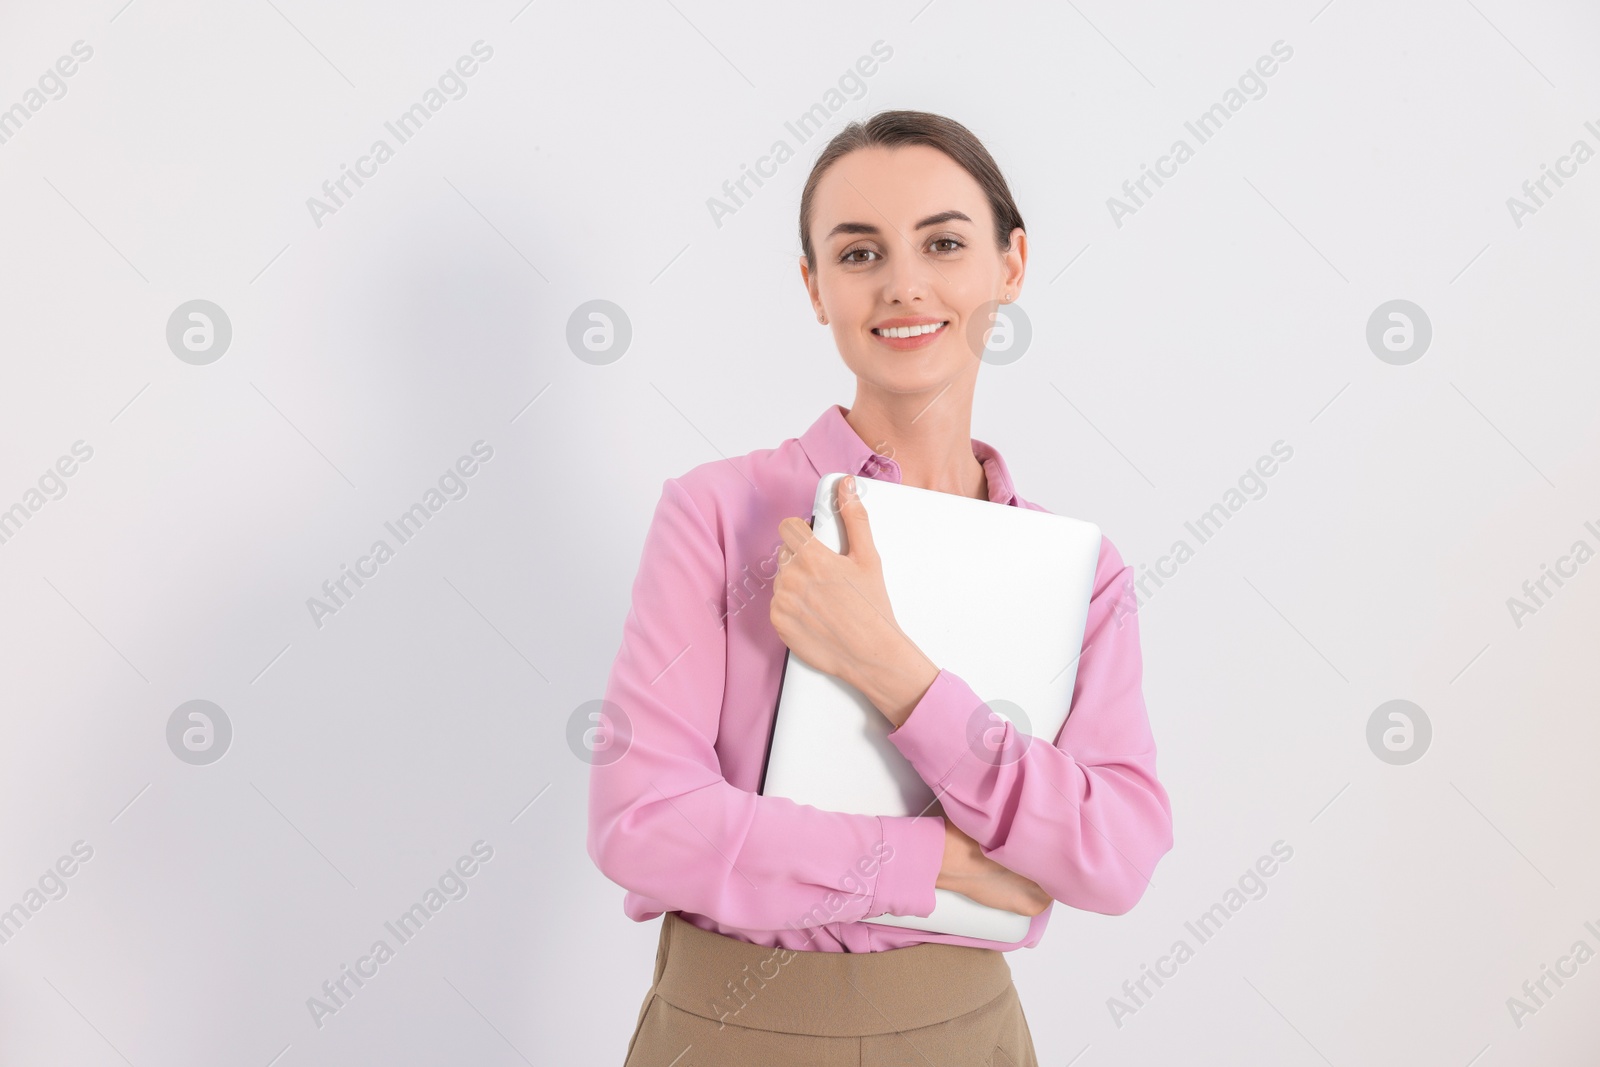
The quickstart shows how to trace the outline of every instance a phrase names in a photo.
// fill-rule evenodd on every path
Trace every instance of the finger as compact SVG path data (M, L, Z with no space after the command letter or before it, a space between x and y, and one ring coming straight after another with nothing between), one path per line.
M845 554L853 558L871 558L877 555L866 510L854 485L854 475L839 480L837 487L837 507L845 529L847 550Z
M789 517L780 522L778 529L784 548L780 553L780 565L786 563L801 551L806 544L814 539L815 535L811 527L798 517Z

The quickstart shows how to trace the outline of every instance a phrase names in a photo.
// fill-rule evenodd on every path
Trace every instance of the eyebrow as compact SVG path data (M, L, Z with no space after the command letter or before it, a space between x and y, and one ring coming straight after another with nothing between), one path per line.
M825 240L839 234L856 234L877 235L882 232L875 224L856 222L843 222L836 225L827 235ZM948 210L927 217L916 224L914 229L919 230L954 220L959 220L971 223L971 218L964 213L956 210Z

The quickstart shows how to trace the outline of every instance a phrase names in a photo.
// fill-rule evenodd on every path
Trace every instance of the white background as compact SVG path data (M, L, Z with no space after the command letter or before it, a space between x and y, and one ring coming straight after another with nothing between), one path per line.
M1506 1001L1600 923L1595 829L1600 562L1590 562L1518 627L1505 602L1600 522L1595 240L1600 161L1591 161L1517 227L1505 201L1600 123L1599 15L1577 2L1073 4L1006 9L947 0L761 8L687 0L629 5L202 3L8 4L0 22L0 107L12 106L80 39L94 54L0 149L0 509L15 505L77 440L94 454L0 549L0 909L17 902L78 839L94 853L0 950L0 1064L619 1064L650 976L658 924L633 924L584 851L587 768L564 740L572 710L602 695L646 525L666 477L799 434L855 385L805 301L796 266L798 192L819 145L848 120L893 106L947 113L983 138L1012 183L1030 234L1030 350L981 374L972 434L1002 449L1024 497L1100 524L1135 568L1154 562L1279 439L1294 456L1141 610L1146 694L1177 838L1134 912L1114 918L1058 907L1042 946L1010 956L1043 1064L1578 1065L1599 1056L1600 962L1589 962L1519 1028ZM319 1029L305 1003L480 838L495 851L454 900ZM480 439L494 459L320 629L305 604ZM1294 56L1138 213L1115 225L1106 203L1280 39ZM894 50L858 97L719 228L705 205L880 40ZM314 223L306 204L479 39L494 55L337 213ZM1120 1028L1107 1005L1280 839L1294 858ZM192 767L167 748L167 718L193 698L223 707L235 731L224 759ZM635 334L623 359L597 367L567 348L568 315L596 297L622 306ZM1422 760L1392 767L1367 748L1368 717L1396 697L1425 709L1434 737ZM1366 345L1368 315L1396 297L1425 309L1434 339L1419 361L1391 366ZM225 309L234 340L209 366L181 362L166 345L167 317L196 297Z

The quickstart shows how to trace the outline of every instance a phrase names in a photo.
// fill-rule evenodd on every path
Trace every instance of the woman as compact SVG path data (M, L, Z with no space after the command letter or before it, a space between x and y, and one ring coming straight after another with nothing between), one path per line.
M591 767L588 850L601 871L628 890L623 909L636 922L664 915L656 967L625 1062L630 1066L863 1063L1035 1064L1030 1034L1002 951L1039 943L1052 901L1111 915L1129 911L1172 842L1169 800L1155 773L1155 749L1141 692L1141 661L1129 573L1109 539L1103 539L1069 721L1054 744L1028 744L1016 761L963 760L967 717L982 701L957 675L930 662L895 621L862 506L843 478L838 502L849 548L842 556L813 539L807 521L819 476L838 471L1044 511L1018 495L998 450L969 436L974 389L993 309L1020 293L1028 249L1021 217L993 158L963 125L925 112L889 111L843 129L816 160L800 201L801 275L816 313L859 381L852 407L830 406L802 436L668 479L652 520L606 696L618 743ZM883 817L836 813L757 793L786 651L858 688L895 726L890 739L941 796L942 815ZM862 922L879 915L928 916L937 886L1032 918L1028 936L1015 946Z

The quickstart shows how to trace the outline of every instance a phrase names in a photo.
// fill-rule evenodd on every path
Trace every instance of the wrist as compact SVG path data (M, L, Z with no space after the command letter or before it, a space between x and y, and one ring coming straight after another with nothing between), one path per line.
M974 870L973 855L975 843L952 824L946 815L944 853L935 883L936 888L964 892L970 887Z
M903 632L898 630L886 642L890 652L872 661L859 663L850 673L854 676L846 679L865 696L897 728L907 720L940 671Z

